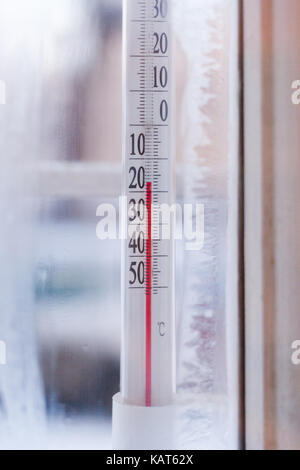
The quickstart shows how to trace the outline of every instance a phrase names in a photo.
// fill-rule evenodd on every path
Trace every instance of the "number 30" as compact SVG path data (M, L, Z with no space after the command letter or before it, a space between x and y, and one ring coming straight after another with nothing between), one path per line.
M162 18L165 18L167 16L168 12L168 1L166 0L155 0L155 4L154 9L155 11L154 18L158 18L159 14Z

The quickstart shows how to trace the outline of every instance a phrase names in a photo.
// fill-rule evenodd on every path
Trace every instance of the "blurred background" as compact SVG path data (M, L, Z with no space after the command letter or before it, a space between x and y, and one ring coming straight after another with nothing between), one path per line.
M121 192L122 124L122 1L115 0L0 0L0 78L6 86L6 104L0 107L0 264L0 338L7 344L7 365L0 368L0 448L111 448L111 397L119 390L120 309L120 242L96 240L96 209L101 202L113 202L118 208L118 198ZM183 446L234 447L239 446L239 370L237 286L237 133L237 13L235 1L217 0L189 0L185 8L180 2L174 1L176 93L176 114L174 134L176 152L177 198L179 202L203 202L206 206L206 241L204 251L198 254L186 254L182 243L177 243L176 302L178 325L178 388L184 396Z
M110 446L111 396L119 390L120 292L120 241L99 242L96 237L96 209L101 202L108 201L118 204L121 185L121 70L122 4L119 0L96 1L0 1L1 78L6 84L6 106L1 108L1 159L6 168L1 189L3 210L0 215L11 219L1 234L5 245L1 259L3 264L14 264L6 275L10 290L16 290L2 300L0 336L7 344L7 366L1 370L0 400L3 414L7 414L11 440L7 446L34 445L34 439L25 432L24 424L28 422L42 433L42 422L56 423L53 438L59 446L76 446L77 429L81 445ZM84 422L89 424L85 443L84 436ZM11 378L13 369L18 371L19 377ZM61 428L64 437L58 435Z

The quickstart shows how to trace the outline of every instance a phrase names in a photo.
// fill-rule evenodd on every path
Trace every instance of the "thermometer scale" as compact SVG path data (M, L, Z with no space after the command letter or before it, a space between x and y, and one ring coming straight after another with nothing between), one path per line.
M122 339L121 362L121 392L114 399L113 428L115 448L122 448L172 448L172 406L175 389L174 331L175 327L173 293L173 226L170 209L173 201L173 180L171 138L172 102L172 44L170 19L171 0L124 0L123 57L123 191L126 202L123 212L124 243L122 257ZM162 216L163 207L167 216Z

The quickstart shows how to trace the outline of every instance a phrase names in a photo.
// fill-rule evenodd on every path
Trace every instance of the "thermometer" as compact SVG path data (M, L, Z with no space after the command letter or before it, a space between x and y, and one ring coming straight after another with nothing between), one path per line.
M171 134L172 108L172 73L171 0L124 0L123 77L123 166L124 204L123 217L124 241L122 256L122 299L121 392L114 399L113 423L114 447L127 449L172 448L172 418L175 383L174 331L175 327L173 294L173 226L171 206L173 201L173 180Z

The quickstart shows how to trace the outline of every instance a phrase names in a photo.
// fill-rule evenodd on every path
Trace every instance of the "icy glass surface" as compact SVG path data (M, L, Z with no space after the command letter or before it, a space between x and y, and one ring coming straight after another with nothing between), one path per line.
M84 0L29 0L25 2L0 0L0 69L1 91L0 120L0 220L0 341L6 345L6 365L0 365L0 448L109 448L111 444L111 396L119 390L120 247L118 241L106 244L96 239L96 207L106 199L105 190L99 189L99 194L85 196L85 188L89 189L89 177L81 178L81 169L90 163L97 166L103 164L108 172L121 157L121 1ZM116 198L120 190L117 183Z
M183 404L180 428L181 445L193 448L235 448L238 444L238 370L237 327L238 323L237 308L236 260L237 237L237 135L238 117L236 103L239 86L235 69L237 62L237 11L235 2L223 0L191 0L186 2L174 1L174 20L178 46L176 55L178 88L182 94L177 95L177 118L181 121L178 125L183 143L180 149L184 172L184 202L204 203L205 212L204 227L205 237L203 250L193 252L186 252L184 256L182 281L183 285L182 303L179 309L178 346L178 391Z

